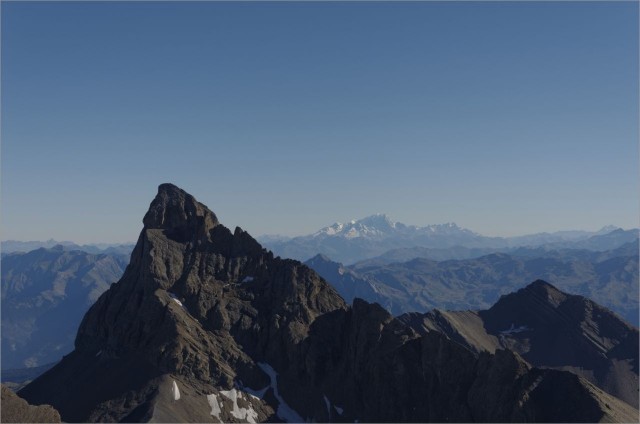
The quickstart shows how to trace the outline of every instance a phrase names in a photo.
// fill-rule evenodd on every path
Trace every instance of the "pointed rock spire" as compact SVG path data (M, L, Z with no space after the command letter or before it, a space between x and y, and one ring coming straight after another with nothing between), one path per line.
M142 220L146 229L160 229L165 230L166 234L173 239L183 242L193 238L208 238L209 231L219 224L216 215L192 196L173 184L166 183L159 186L157 195L151 203L148 211Z

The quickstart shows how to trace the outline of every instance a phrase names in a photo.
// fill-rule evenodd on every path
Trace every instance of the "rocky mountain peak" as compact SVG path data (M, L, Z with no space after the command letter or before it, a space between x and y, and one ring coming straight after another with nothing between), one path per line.
M358 220L351 221L351 224L360 224L374 226L381 229L389 229L394 228L396 223L387 215L382 213L377 213Z
M546 297L547 301L556 306L563 302L567 297L567 295L549 283L543 280L536 280L521 290L523 295L530 295Z
M318 254L316 255L305 262L313 268L315 269L314 266L333 265L341 266L339 265L342 265L338 263L331 260L327 255L322 254Z
M539 313L546 308L557 308L567 299L567 295L546 281L540 280L536 280L525 287L513 293L501 297L499 301L490 309L495 310L499 310L506 309L515 311L521 309L520 314L534 314ZM523 310L523 306L528 306Z
M477 316L483 321L482 330L475 331L473 337L477 340L483 340L481 334L485 329L490 336L483 339L490 339L523 355L531 364L570 369L634 406L638 406L638 330L625 322L609 310L582 296L567 294L545 281L537 280L517 292L504 296L490 309L479 312ZM625 380L624 384L614 383Z
M210 230L219 224L216 215L192 196L173 184L166 183L159 186L157 194L143 219L144 229L160 229L165 231L169 237L181 241L194 237L207 237Z
M606 225L596 232L596 234L606 234L616 230L621 229L621 228L614 225Z

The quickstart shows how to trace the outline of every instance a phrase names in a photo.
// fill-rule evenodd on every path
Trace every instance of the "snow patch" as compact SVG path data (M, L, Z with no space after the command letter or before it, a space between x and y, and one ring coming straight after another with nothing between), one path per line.
M514 324L512 323L509 329L501 331L500 330L500 334L506 335L519 333L522 332L526 331L530 331L531 329L526 326L520 326L516 328Z
M344 228L344 224L340 223L334 223L334 224L328 227L326 227L320 230L313 234L312 233L312 237L317 237L323 235L327 235L331 236L339 234L343 229Z
M226 397L233 402L233 409L230 411L231 415L238 419L245 420L250 423L256 423L258 418L258 413L250 407L248 408L240 407L238 404L238 399L243 399L243 393L235 389L235 388L227 391L220 391L220 394Z
M527 390L528 393L530 393L534 391L541 382L543 379L542 375L541 377L540 375L531 385Z
M167 292L172 299L180 306L184 308L183 304L181 302L177 297L176 295L170 292Z
M176 382L173 379L172 386L172 394L175 401L176 399L176 401L180 399L180 392Z
M292 423L301 423L305 421L300 415L287 404L279 393L277 385L277 374L273 368L267 363L256 363L269 377L270 381L270 386L273 390L275 396L279 403L277 411L277 416L284 421Z
M348 221L346 224L336 223L328 227L323 228L312 235L312 237L324 236L343 237L348 239L361 238L378 238L392 235L407 227L390 220L385 214L377 214L361 219Z
M323 395L324 400L329 416L331 416L331 407L333 407L339 415L342 415L344 411L344 409L339 407L335 405L332 405L330 401L327 397L326 395Z
M351 228L345 235L345 238L349 238L348 239L352 238L356 238L360 236L360 232L356 229L355 228Z
M184 304L180 301L176 295L170 292L167 292L173 301L177 303L187 314L191 315L189 311Z
M328 414L330 415L331 413L331 406L330 402L326 396L325 394L324 396L324 400Z
M215 417L219 420L222 421L220 417L220 415L222 411L216 395L217 394L210 394L212 395L207 395L207 400L212 409L211 410L210 414Z
M254 281L254 277L250 276L246 276L242 281L242 283L246 283Z

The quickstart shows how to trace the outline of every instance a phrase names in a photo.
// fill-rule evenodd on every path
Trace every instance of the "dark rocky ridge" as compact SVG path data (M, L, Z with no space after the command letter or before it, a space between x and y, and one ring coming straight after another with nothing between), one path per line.
M516 352L533 365L572 371L637 408L638 404L638 368L639 344L638 329L626 323L609 310L581 296L566 294L546 282L539 280L516 292L503 297L490 309L482 311L445 311L435 310L425 314L406 314L398 318L421 333L435 330L476 352L489 351L507 348Z
M187 193L169 184L162 184L143 221L144 226L123 277L100 297L84 318L77 335L74 352L19 393L32 403L52 403L67 421L230 421L297 419L324 421L564 421L637 420L637 411L572 373L530 367L519 355L503 350L478 355L435 331L421 336L377 305L358 300L349 308L335 290L313 271L297 261L275 258L239 227L232 233L219 223L215 215ZM277 380L268 373L270 365L277 373Z

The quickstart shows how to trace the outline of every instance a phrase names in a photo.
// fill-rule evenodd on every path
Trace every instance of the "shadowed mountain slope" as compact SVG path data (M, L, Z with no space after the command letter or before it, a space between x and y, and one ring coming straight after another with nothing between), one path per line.
M533 365L568 370L580 375L610 393L636 407L638 403L638 329L626 323L607 309L583 297L564 293L544 281L537 281L516 292L503 297L490 309L482 311L447 311L435 310L425 314L406 314L398 318L422 334L432 330L446 334L449 338L477 352L508 348L516 352Z

